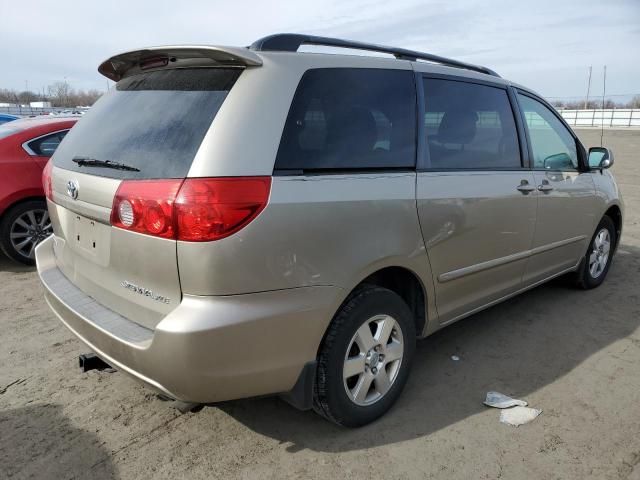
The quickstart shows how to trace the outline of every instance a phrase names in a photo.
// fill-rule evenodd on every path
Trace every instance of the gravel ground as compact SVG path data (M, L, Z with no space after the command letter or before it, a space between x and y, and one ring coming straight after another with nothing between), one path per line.
M337 428L310 412L298 412L276 398L234 401L183 416L148 390L121 374L94 371L82 375L77 368L77 355L87 351L48 311L34 270L17 266L0 257L0 267L0 478L292 478L311 477L334 478L534 478L541 479L640 478L640 179L640 131L605 131L605 144L613 148L617 157L614 169L626 200L627 212L622 244L604 286L589 292L574 290L561 278L456 324L419 343L416 360L407 388L395 408L381 420L357 431ZM544 413L532 423L515 429L498 422L499 412L481 405L487 390L497 390L524 399ZM600 131L584 130L579 132L587 145L599 145Z

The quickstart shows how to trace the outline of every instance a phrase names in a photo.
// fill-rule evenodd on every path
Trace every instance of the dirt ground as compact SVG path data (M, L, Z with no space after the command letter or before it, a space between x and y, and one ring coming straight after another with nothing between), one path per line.
M299 412L276 398L234 401L183 416L146 389L120 373L92 372L80 374L76 357L87 349L49 313L34 270L0 260L0 478L257 478L433 478L640 479L640 152L640 131L605 131L605 144L613 148L617 157L614 169L625 198L627 210L622 244L604 285L590 292L577 291L559 279L458 323L419 343L412 375L400 401L383 419L362 429L350 430L335 427L311 412ZM500 423L499 412L481 405L486 391L496 390L524 399L544 413L532 423L515 429ZM593 129L578 132L587 145L599 145L601 133Z

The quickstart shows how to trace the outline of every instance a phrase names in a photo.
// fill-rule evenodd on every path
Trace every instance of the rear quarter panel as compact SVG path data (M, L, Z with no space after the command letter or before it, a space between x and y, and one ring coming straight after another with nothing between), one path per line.
M433 299L431 272L418 221L415 200L415 173L350 174L288 177L274 177L269 205L253 222L233 236L215 242L201 243L178 242L178 260L182 289L185 294L200 295L226 295L310 286L335 286L343 288L346 295L362 280L375 271L388 266L403 267L417 274L425 287L428 301Z

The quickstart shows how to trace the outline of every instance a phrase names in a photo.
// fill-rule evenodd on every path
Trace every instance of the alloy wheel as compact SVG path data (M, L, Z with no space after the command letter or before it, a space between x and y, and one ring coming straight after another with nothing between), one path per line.
M593 241L591 253L589 257L589 271L592 278L596 279L603 273L606 267L609 257L611 245L611 240L609 231L605 227L598 232Z
M47 209L34 209L25 212L14 220L11 225L9 234L11 245L16 252L21 256L28 259L33 259L35 247L52 233L52 227Z
M367 406L377 402L387 394L393 385L398 375L404 354L404 343L402 331L398 322L389 315L377 315L370 318L363 323L352 338L346 351L343 369L343 379L345 391L352 402L360 406Z

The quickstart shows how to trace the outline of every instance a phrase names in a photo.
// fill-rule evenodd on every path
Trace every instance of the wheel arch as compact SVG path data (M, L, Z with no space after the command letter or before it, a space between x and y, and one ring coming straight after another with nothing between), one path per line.
M0 210L0 222L4 218L5 214L16 206L29 201L42 201L46 203L46 197L37 195L30 195L26 196L21 196L16 199L11 199L5 204L3 206Z
M398 294L407 304L413 315L416 329L417 337L422 337L428 321L428 296L426 287L417 273L406 267L394 265L380 268L362 278L347 294L342 300L334 313L334 317L350 299L353 293L365 285L371 285L386 288ZM318 352L324 342L324 338L331 322L329 322L324 335L318 346Z
M413 315L416 329L416 333L420 336L424 330L427 322L427 295L425 287L416 273L404 267L396 266L389 266L376 271L368 276L360 282L356 288L366 284L373 285L389 289L399 295L409 307Z
M617 204L613 204L608 208L604 214L604 216L611 218L615 226L616 232L616 240L615 249L619 245L622 232L623 222L622 210Z

